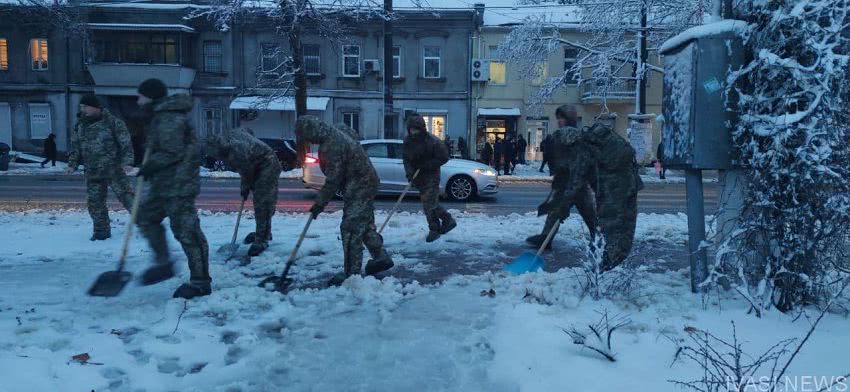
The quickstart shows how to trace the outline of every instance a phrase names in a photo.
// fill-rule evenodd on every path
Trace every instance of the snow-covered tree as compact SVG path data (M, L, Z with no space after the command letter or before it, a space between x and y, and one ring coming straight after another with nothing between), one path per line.
M541 7L551 7L552 12L544 12L527 18L510 32L500 47L501 57L518 67L520 75L527 80L540 79L540 64L565 47L577 48L579 54L571 68L549 78L531 97L532 104L545 103L559 89L570 82L589 83L604 103L611 91L621 91L625 88L634 89L639 95L641 80L646 80L648 71L663 72L663 68L648 63L646 52L642 53L642 46L647 51L657 48L663 41L691 26L700 24L711 0L621 0L617 1L597 0L521 0L520 4ZM588 39L580 42L561 35L564 28L564 13L568 14L566 19L573 21ZM645 37L645 47L641 42Z
M781 311L788 311L802 304L818 302L828 297L842 275L849 273L847 252L850 235L850 84L850 0L753 0L740 14L752 25L746 45L750 61L745 67L729 74L730 97L736 97L741 120L733 131L733 143L748 180L742 217L737 231L723 244L713 271L714 279L724 279L750 300L757 313L774 306Z

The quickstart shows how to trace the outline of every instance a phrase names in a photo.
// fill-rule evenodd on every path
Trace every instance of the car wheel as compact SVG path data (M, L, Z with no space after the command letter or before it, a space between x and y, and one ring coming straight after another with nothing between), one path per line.
M288 163L284 161L280 161L281 167L282 172L287 172L291 170L292 170L292 168Z
M463 175L453 177L449 180L446 186L446 193L449 198L459 201L467 201L473 199L476 195L477 191L477 187L474 180L471 177Z

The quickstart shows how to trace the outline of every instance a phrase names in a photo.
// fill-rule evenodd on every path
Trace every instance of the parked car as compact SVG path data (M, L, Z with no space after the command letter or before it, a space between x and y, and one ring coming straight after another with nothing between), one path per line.
M496 173L491 167L474 161L458 159L450 159L441 169L441 181L440 185L441 193L452 200L466 201L480 196L490 196L498 194L499 186ZM400 194L408 184L403 166L402 155L402 140L379 139L377 140L365 140L360 142L367 153L380 178L379 194ZM302 180L307 188L318 190L322 187L325 181L325 176L321 171L317 155L311 152L306 157L303 166L303 175ZM418 194L417 188L411 188L410 194Z
M297 161L296 142L292 139L281 139L259 138L272 148L280 163L283 171L288 171L294 169ZM232 170L223 161L207 155L204 159L203 166L212 171L223 171Z

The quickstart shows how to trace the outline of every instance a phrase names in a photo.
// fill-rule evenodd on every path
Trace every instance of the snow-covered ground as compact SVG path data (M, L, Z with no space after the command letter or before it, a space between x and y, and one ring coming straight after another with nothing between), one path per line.
M32 211L25 213L0 213L0 227L5 228L0 254L0 391L591 391L677 391L668 379L696 379L702 372L690 362L672 361L689 326L729 337L735 319L740 342L754 356L781 339L803 336L809 325L808 319L769 313L762 320L746 314L746 306L736 299L690 295L685 270L639 274L640 292L631 302L581 299L576 269L511 277L497 271L519 251L499 250L540 229L542 219L529 214L498 218L458 213L459 228L433 244L425 244L426 223L421 214L400 213L384 232L387 247L399 265L392 275L424 276L445 269L457 269L473 259L490 261L482 273L450 276L430 286L399 277L352 279L339 288L314 289L343 265L338 230L341 214L322 215L311 228L293 272L297 288L285 296L255 287L261 274L279 271L307 216L299 214L278 214L274 221L275 240L268 252L245 267L233 261L226 264L215 250L230 240L234 214L201 214L202 226L210 241L213 295L189 302L171 299L170 294L187 276L182 254L172 240L172 253L181 266L180 278L150 287L128 286L119 298L90 298L83 293L98 274L114 267L128 217L125 213L113 213L113 239L103 242L88 242L90 223L85 212ZM828 315L788 374L795 376L846 374L850 338L845 317ZM573 343L561 329L595 323L601 310L629 317L633 323L613 336L618 362L612 363ZM682 215L640 215L637 238L643 243L680 246L686 237L686 221ZM151 254L138 235L131 244L128 268L138 273L148 265ZM556 239L559 245L577 241L583 233L579 220L570 217ZM72 356L86 352L90 357L85 365L72 360ZM240 230L244 235L253 225L250 215ZM493 289L491 297L479 294ZM379 224L386 214L377 214Z
M552 176L549 175L549 167L544 168L544 172L539 172L541 161L528 161L528 164L521 164L517 165L514 172L509 176L500 175L499 180L505 182L533 182L540 181L547 182L552 180ZM644 168L641 177L644 183L663 184L685 184L684 172L679 170L669 170L666 172L665 179L660 179L653 168ZM717 182L717 175L716 171L704 171L704 182L708 183Z

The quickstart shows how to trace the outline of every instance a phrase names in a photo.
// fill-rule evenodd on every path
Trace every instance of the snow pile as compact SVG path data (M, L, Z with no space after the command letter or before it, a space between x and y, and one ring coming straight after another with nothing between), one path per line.
M741 35L747 34L749 28L748 22L730 19L726 19L717 22L696 26L686 30L664 42L659 49L660 53L664 54L690 41L702 38L710 37L730 33Z
M201 177L215 178L236 179L240 178L239 173L230 171L213 171L203 167L201 167ZM292 170L281 173L279 178L284 179L299 179L303 177L303 172L301 168L297 168Z
M65 170L68 168L66 163L57 161L55 166L53 166L49 163L42 168L40 163L26 163L10 162L8 171L0 171L0 176L31 175L66 175ZM83 171L77 171L72 175L81 175Z
M543 172L539 171L541 161L527 161L527 164L517 164L512 174L510 175L499 175L499 181L507 182L516 181L551 181L552 177L549 173L548 165Z
M313 225L294 271L297 289L284 296L255 287L264 271L277 273L307 216L283 214L275 216L275 240L267 253L243 268L213 252L211 262L214 294L188 303L170 298L171 291L187 276L182 256L169 234L174 258L180 261L181 277L149 288L130 285L119 298L90 298L83 293L97 274L113 267L128 215L114 212L113 240L94 243L83 241L91 225L85 212L33 211L21 214L0 213L0 225L7 228L7 241L0 251L0 284L9 288L0 299L0 368L5 369L0 391L112 390L117 391L304 391L323 390L346 391L532 391L555 390L602 391L633 389L637 381L647 391L673 391L668 379L694 379L702 374L700 369L681 360L670 366L689 325L728 336L730 320L737 319L739 338L753 352L761 352L781 338L802 336L809 323L792 323L792 317L770 312L761 320L744 315L747 306L733 299L706 299L689 294L685 271L643 274L641 299L631 302L581 300L576 269L511 277L497 272L512 255L494 253L499 241L517 243L518 234L542 226L542 220L531 215L514 215L506 219L467 214L457 216L460 229L429 245L421 241L427 229L422 214L400 214L385 233L387 246L401 266L395 270L456 268L479 252L490 252L489 266L472 275L452 276L429 286L398 277L351 279L338 289L304 289L305 282L322 281L342 266L338 230L341 214L323 215ZM847 371L842 360L850 341L843 318L828 315L789 375L837 375ZM595 323L601 310L627 315L633 323L613 337L618 363L609 363L575 345L561 329ZM682 215L640 215L637 239L656 238L663 241L682 241L686 235L686 221ZM201 220L212 250L228 241L235 215L202 213ZM137 236L132 243L128 267L138 274L148 264L151 254ZM558 237L560 242L583 235L580 221L571 217ZM88 360L74 361L72 356L88 353ZM36 245L50 237L51 247Z

